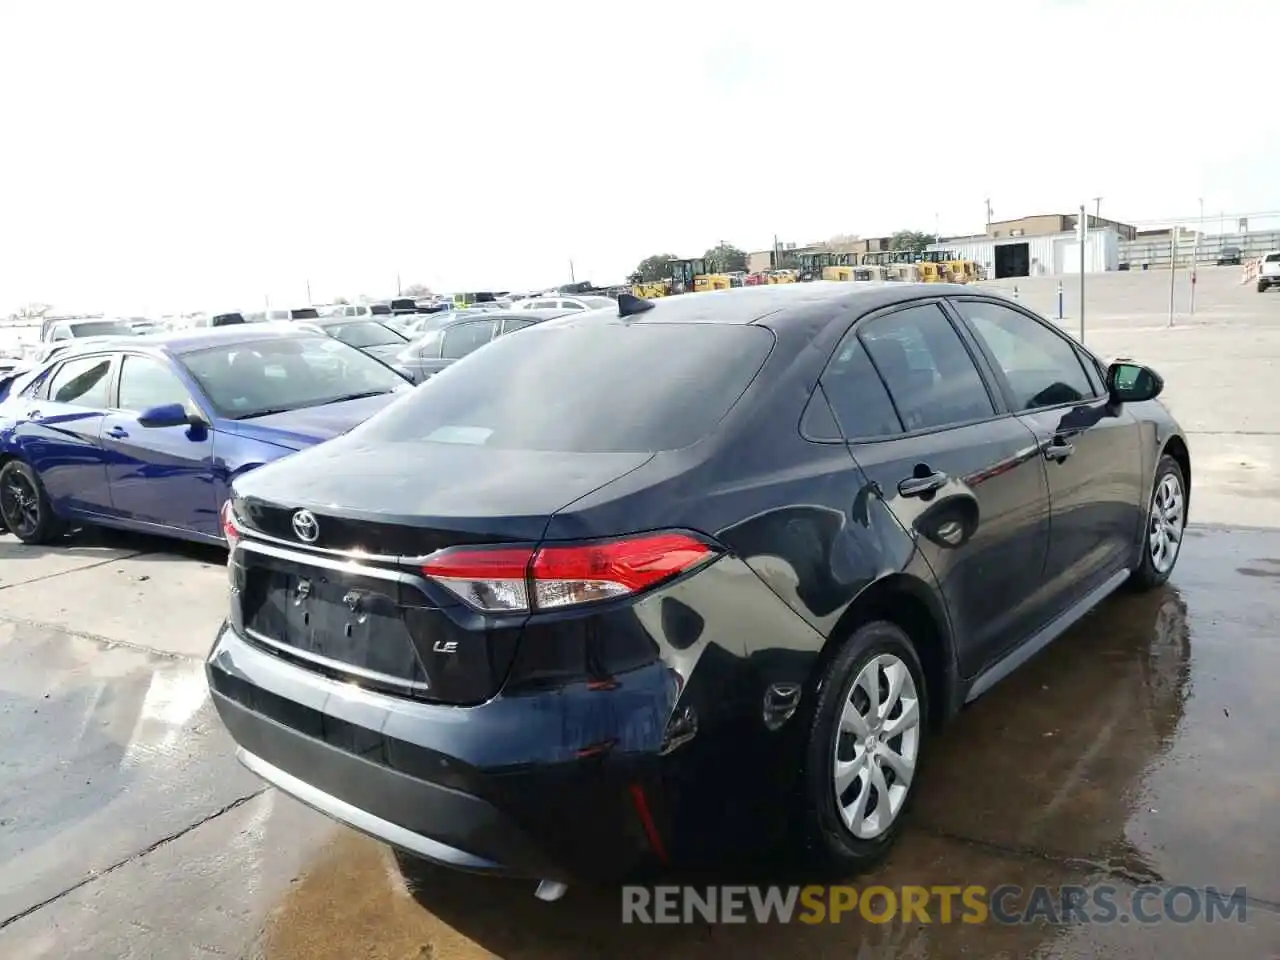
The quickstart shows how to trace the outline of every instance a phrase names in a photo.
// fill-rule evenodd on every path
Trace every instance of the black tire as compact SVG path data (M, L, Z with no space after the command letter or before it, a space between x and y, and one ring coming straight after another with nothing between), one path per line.
M1136 591L1149 591L1160 587L1167 582L1176 566L1179 557L1187 519L1186 498L1186 484L1180 465L1171 455L1163 454L1158 462L1153 481L1151 494L1139 549L1141 559L1129 578L1128 585ZM1182 498L1181 525L1179 532L1178 548L1169 567L1162 571L1157 567L1150 542L1154 504L1165 478L1171 475L1175 477Z
M1263 281L1259 281L1256 288L1258 293L1262 293L1267 290L1269 285Z
M898 625L885 621L873 621L855 630L827 666L819 682L804 755L800 786L806 846L817 866L833 876L846 877L869 869L887 854L901 830L920 782L920 770L928 739L928 695L919 658L909 636ZM835 803L834 773L836 734L844 705L853 693L852 686L859 674L874 658L886 653L894 655L908 668L917 693L919 738L914 771L903 805L886 831L871 840L858 838L848 829Z
M46 544L65 534L68 525L54 513L39 477L29 465L19 460L10 460L0 471L0 521L23 543L34 545Z

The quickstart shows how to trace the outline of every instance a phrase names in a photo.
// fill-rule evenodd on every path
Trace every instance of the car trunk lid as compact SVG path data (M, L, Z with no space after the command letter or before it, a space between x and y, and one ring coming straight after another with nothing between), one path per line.
M353 436L307 450L244 475L236 484L235 512L244 537L232 554L232 623L246 636L312 669L417 698L456 704L478 703L496 694L512 662L527 613L484 613L468 606L422 572L423 559L439 550L471 544L539 543L552 513L647 463L650 454L574 454L509 451L452 443L362 444Z

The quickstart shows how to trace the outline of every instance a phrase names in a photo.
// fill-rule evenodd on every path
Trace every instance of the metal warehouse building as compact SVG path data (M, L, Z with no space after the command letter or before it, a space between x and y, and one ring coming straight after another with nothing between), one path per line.
M995 278L1034 276L1077 273L1080 268L1080 245L1078 232L1068 231L1035 236L994 237L986 235L953 238L929 245L928 250L951 251L957 259L972 260L985 266L988 277ZM1085 273L1118 270L1120 237L1117 227L1108 226L1091 229L1086 239Z

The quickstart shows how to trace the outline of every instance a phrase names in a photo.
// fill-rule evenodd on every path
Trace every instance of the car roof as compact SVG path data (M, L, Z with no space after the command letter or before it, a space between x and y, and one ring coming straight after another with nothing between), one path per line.
M456 311L447 319L440 322L434 329L444 329L473 319L482 320L503 319L507 318L525 320L549 320L571 315L577 315L592 311L571 311L544 308L544 309L510 310L488 310L474 311L468 310Z
M829 316L827 311L813 311L815 307L839 308L859 314L896 303L929 297L983 294L1000 296L995 290L977 290L969 285L938 283L911 283L891 281L817 281L799 283L747 286L725 290L705 291L652 299L653 308L627 317L624 322L677 323L756 324L772 328L786 317L806 313L820 317Z
M244 344L287 337L301 338L316 335L303 325L317 322L313 319L299 321L250 323L183 331L146 334L128 338L118 338L119 342L130 347L152 348L171 355L178 356L208 348L226 345Z

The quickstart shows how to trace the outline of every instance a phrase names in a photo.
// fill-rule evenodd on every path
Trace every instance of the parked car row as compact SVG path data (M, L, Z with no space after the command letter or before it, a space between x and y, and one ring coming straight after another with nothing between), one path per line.
M344 316L99 344L45 364L0 409L0 514L25 542L46 542L69 523L99 523L228 544L229 608L205 665L213 703L248 768L285 793L414 857L468 871L530 877L549 901L579 878L613 878L780 829L825 866L847 876L883 857L903 828L934 731L1123 585L1149 590L1167 581L1180 554L1193 478L1186 437L1158 399L1164 384L1155 371L1128 360L1107 363L1019 303L965 286L820 282L738 288L651 301L624 294L606 310L500 310L439 316L415 343L418 373L399 371L352 344Z

